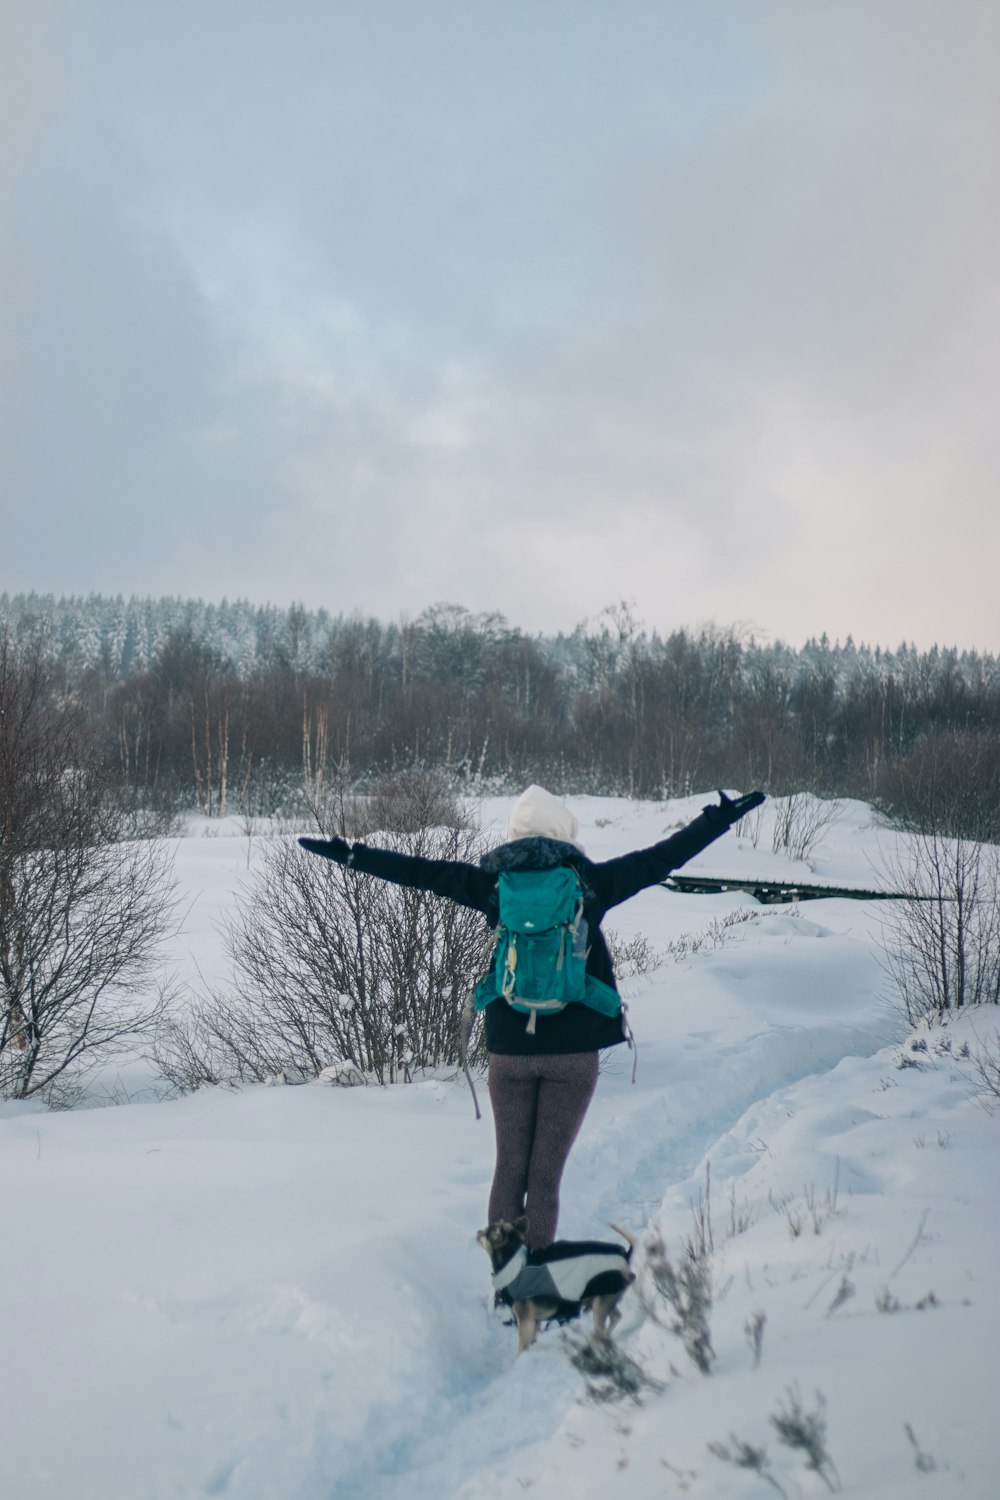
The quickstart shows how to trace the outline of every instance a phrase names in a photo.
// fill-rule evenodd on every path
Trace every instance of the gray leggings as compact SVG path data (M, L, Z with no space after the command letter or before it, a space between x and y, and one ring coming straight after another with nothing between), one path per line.
M488 1084L496 1135L496 1165L489 1203L489 1221L512 1220L525 1212L529 1218L528 1243L532 1249L547 1247L555 1237L559 1206L559 1187L568 1154L580 1128L596 1086L599 1061L597 1051L567 1054L522 1056L490 1054Z

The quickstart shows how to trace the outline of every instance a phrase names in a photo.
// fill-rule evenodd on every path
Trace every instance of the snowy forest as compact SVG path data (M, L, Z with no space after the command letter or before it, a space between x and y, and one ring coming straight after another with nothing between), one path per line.
M167 818L186 806L211 816L300 812L304 796L335 768L356 783L419 765L445 772L456 785L500 792L535 779L559 791L646 797L680 796L707 785L761 786L775 795L807 789L821 796L857 796L919 823L925 787L959 778L972 825L951 830L993 838L990 808L1000 806L1000 661L995 655L902 645L893 651L821 638L796 649L727 625L648 633L627 602L611 605L567 635L531 636L496 613L476 614L454 604L436 604L411 621L390 622L317 610L176 599L72 598L0 594L0 618L14 642L40 653L50 685L84 712L107 768L142 808Z

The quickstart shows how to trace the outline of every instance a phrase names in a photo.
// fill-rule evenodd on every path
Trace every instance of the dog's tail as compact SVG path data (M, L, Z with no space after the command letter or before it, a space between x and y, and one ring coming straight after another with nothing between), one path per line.
M630 1253L635 1250L638 1244L637 1238L629 1231L613 1223L609 1223L609 1227L623 1238L628 1244L630 1248Z

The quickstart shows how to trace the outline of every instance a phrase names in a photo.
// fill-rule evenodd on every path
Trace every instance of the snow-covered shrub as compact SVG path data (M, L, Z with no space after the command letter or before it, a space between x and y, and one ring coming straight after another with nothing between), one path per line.
M386 832L417 835L430 828L469 830L471 819L444 774L422 764L417 764L395 775L376 779L365 791L342 800L343 825L333 831L362 841L371 835Z
M760 841L764 819L764 807L762 805L753 809L734 825L734 832L737 839L748 841L755 850L758 846Z
M710 1452L722 1461L732 1465L738 1469L746 1470L754 1473L786 1500L787 1492L776 1479L771 1469L766 1448L756 1446L731 1434L729 1443L711 1442L707 1445Z
M960 1007L1000 1001L1000 847L996 842L999 828L1000 762L995 734L950 732L925 736L908 756L883 777L879 806L912 835L908 841L882 848L878 863L887 883L911 899L894 903L888 913L884 936L885 964L898 1003L910 1024Z
M638 933L626 940L614 929L606 929L604 933L615 974L619 979L643 976L658 969L663 964L663 955L644 934Z
M714 951L725 946L733 934L733 929L749 923L755 923L771 915L786 917L796 917L798 913L796 909L779 913L766 913L752 907L737 908L720 918L713 918L700 930L681 934L666 945L666 954L677 963L703 951Z
M822 800L809 793L796 793L786 797L773 799L774 823L772 838L772 853L783 853L796 860L805 860L827 829L839 817L840 805L837 800Z
M962 1007L1000 1001L1000 847L932 831L915 835L897 849L883 848L880 857L881 871L890 886L909 898L889 903L883 929L884 968L891 982L893 998L910 1025Z
M762 1355L764 1331L766 1324L766 1313L761 1309L755 1309L753 1313L749 1316L744 1326L744 1332L753 1356L753 1368L758 1369Z
M610 1339L588 1338L566 1334L565 1339L571 1364L585 1377L585 1395L596 1404L605 1404L627 1399L639 1405L645 1392L659 1393L665 1388L663 1384L647 1374L635 1360Z
M770 1420L780 1443L804 1456L806 1468L818 1474L832 1492L840 1489L839 1475L826 1447L825 1398L817 1391L817 1407L811 1412L805 1410L797 1390L793 1387L787 1391L787 1401ZM780 1495L787 1498L788 1492L775 1476L765 1447L731 1435L729 1443L713 1442L708 1444L709 1451L722 1461L755 1474Z
M1000 1038L995 1036L990 1039L978 1039L969 1047L967 1055L971 1068L971 1075L974 1089L977 1097L989 1104L992 1098L1000 1099Z
M665 1326L681 1340L688 1355L703 1374L710 1373L715 1357L709 1325L713 1296L709 1247L704 1237L684 1241L678 1265L672 1262L662 1236L655 1231L646 1242L640 1295L646 1312L657 1322L664 1324L663 1302L668 1310Z
M907 1422L904 1426L904 1432L914 1451L914 1464L920 1473L934 1473L937 1466L934 1457L922 1449L911 1424Z
M322 1070L317 1077L317 1081L338 1087L353 1087L365 1084L366 1080L364 1074L352 1063L339 1058L337 1061Z
M197 1004L164 1017L155 1031L148 1055L160 1075L175 1092L182 1094L194 1092L199 1088L230 1084L243 1076L224 1047L218 1043L213 1029Z
M316 1078L335 1066L379 1083L405 1081L424 1068L459 1063L462 1010L472 987L488 965L492 939L481 914L421 891L400 887L311 856L291 840L280 840L267 852L259 872L238 898L236 913L224 931L233 971L232 989L214 993L197 1004L187 1029L208 1074L259 1082L295 1067ZM410 855L475 862L481 850L479 835L466 827L417 827L407 832L378 834L378 844ZM471 1054L475 1060L482 1041L474 1031Z
M840 1488L836 1469L827 1449L825 1398L817 1391L817 1406L813 1412L805 1411L798 1390L793 1387L787 1391L787 1404L769 1419L783 1445L803 1453L806 1468L818 1474L832 1492Z
M148 1033L169 1003L169 982L157 973L162 944L173 926L174 890L169 849L156 840L136 837L133 803L112 784L89 721L58 686L37 645L18 646L0 629L0 1098L40 1097L63 1106L77 1099L84 1075L125 1041Z

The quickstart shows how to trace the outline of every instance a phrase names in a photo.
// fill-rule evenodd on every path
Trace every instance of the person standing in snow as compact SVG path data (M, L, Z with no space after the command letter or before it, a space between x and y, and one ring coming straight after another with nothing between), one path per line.
M597 1084L599 1051L627 1040L619 1001L614 1015L577 1001L527 1027L524 1015L500 999L485 1006L488 1084L496 1134L496 1161L488 1208L489 1222L528 1216L528 1247L541 1250L555 1239L562 1173ZM363 873L407 887L425 890L482 912L493 929L499 921L498 876L505 871L540 871L569 866L579 878L589 947L585 973L617 997L615 974L600 924L606 911L661 880L707 847L764 798L760 791L732 800L724 794L680 831L652 846L599 863L589 860L578 843L578 820L562 802L541 787L532 785L513 803L506 842L482 856L479 865L407 855L344 840L300 838L304 849Z

